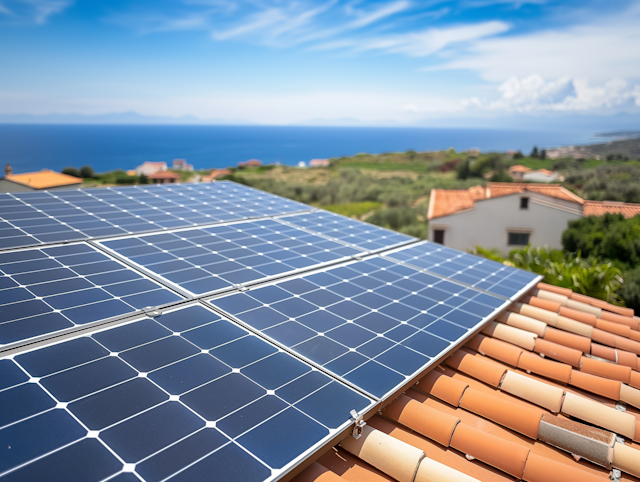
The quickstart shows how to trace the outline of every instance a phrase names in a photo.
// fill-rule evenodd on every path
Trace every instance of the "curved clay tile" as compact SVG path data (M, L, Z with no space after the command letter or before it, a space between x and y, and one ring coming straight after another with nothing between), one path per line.
M517 313L509 312L504 312L496 319L499 321L508 325L530 332L534 333L541 337L544 336L547 324L543 322Z
M566 306L581 311L592 314L599 318L601 316L602 310L588 303L584 303L580 301L576 301L575 299L568 299Z
M517 302L513 302L508 308L509 311L512 311L544 322L551 326L555 326L559 315L546 310L529 305Z
M597 307L602 309L604 315L605 310L623 316L632 318L634 315L634 309L630 308L621 307L614 305L602 300L591 298L590 304Z
M606 362L600 361L585 357L582 357L580 370L584 372L588 373L612 380L617 380L625 383L629 383L632 369L629 367Z
M613 466L625 472L640 478L640 452L630 447L620 443L615 443L613 453Z
M539 282L536 287L541 290L549 291L557 293L562 295L569 296L573 294L573 292L571 289L567 288L560 287L553 285L548 284L543 282Z
M591 348L591 339L583 336L570 333L551 327L549 327L546 332L544 339L548 341L569 347L577 350L583 353L589 353Z
M501 390L510 394L547 409L553 412L559 412L561 408L564 394L564 390L517 373L512 371L508 371L500 387Z
M528 482L566 482L570 481L589 482L605 482L607 479L582 470L574 466L552 460L532 453L529 455L522 479Z
M506 367L503 367L498 364L475 356L461 349L444 361L448 366L469 375L490 385L497 388L507 370Z
M537 353L545 355L547 357L560 362L568 364L574 367L580 367L580 362L583 352L578 350L561 345L544 339L538 338L535 345L534 350Z
M523 350L511 344L489 337L479 334L474 337L466 346L482 354L516 367Z
M592 342L591 347L591 354L598 357L617 363L617 354L615 349L602 345L597 344Z
M640 390L626 385L622 384L620 389L619 400L624 402L637 408L640 408Z
M601 319L615 323L628 326L634 330L638 330L638 320L634 318L627 317L612 313L604 311L602 313Z
M615 347L616 339L614 334L601 330L595 327L592 332L592 340L607 346Z
M592 298L588 296L577 293L576 293L572 291L568 296L570 299L587 304L591 304L591 302Z
M635 434L636 419L633 415L619 411L614 408L608 407L595 401L567 392L564 399L561 412L593 424L629 438L633 438Z
M443 481L452 482L479 482L479 480L456 470L448 466L428 458L424 458L420 464L414 482L439 482Z
M595 315L577 310L568 307L562 306L559 311L560 316L561 315L592 326L596 326L596 322L598 319Z
M413 482L419 464L424 457L423 451L369 426L365 424L361 437L357 440L351 435L341 442L340 446L350 453L356 456L400 482Z
M346 479L343 478L333 472L317 462L314 462L295 478L295 482L345 482Z
M430 394L446 402L455 407L459 407L459 402L468 385L460 381L433 370L420 380L414 387L425 393Z
M636 341L640 341L640 332L632 329L630 336L631 339Z
M553 292L545 290L538 289L533 291L534 295L539 298L557 303L561 305L566 306L569 299L568 296Z
M619 365L628 366L634 370L638 370L638 356L632 353L622 350L616 350L617 358L617 362Z
M547 360L537 355L527 352L523 352L518 363L518 368L564 383L569 383L572 369L570 365L564 363L554 362L550 360Z
M615 434L610 432L564 418L550 415L544 415L540 423L539 440L568 452L579 456L604 467L609 469L613 456L613 445L615 441Z
M591 338L593 330L593 327L584 323L579 322L567 317L560 315L558 315L557 321L555 326L559 329L582 336L586 337Z
M460 404L460 407L477 414L481 416L529 437L533 439L537 439L538 428L540 420L543 414L542 410L535 408L528 408L479 391L471 388L465 391Z
M332 450L327 452L318 459L319 463L350 482L393 482L393 479L343 449L339 445Z
M457 450L467 455L471 456L503 471L517 478L521 478L524 470L525 463L529 454L529 449L521 445L483 432L467 425L461 423L456 427L450 445Z
M614 347L640 355L640 342L627 338L618 335L614 335Z
M556 313L558 313L563 306L561 303L542 298L535 296L531 296L522 300L532 306L547 310Z
M631 333L631 329L629 326L620 324L602 319L597 319L595 326L600 329L606 331L625 337L629 337Z
M456 417L427 406L405 395L402 395L383 410L383 415L437 442L446 447L448 447L452 435L456 426L461 420Z
M636 371L632 371L630 376L629 385L635 388L640 389L640 372Z
M537 335L534 333L493 321L486 325L482 331L482 334L493 337L520 347L530 351L534 348Z
M577 370L573 370L571 376L570 384L574 386L589 392L594 393L613 400L619 401L620 397L622 382L608 379Z

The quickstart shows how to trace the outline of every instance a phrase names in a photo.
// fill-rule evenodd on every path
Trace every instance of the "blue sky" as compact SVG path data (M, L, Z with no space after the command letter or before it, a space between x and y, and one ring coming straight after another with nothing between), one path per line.
M640 0L599 1L509 0L396 0L374 1L196 0L112 1L58 0L0 0L0 115L100 114L134 112L146 116L173 117L189 116L217 123L410 125L433 124L440 119L504 119L598 117L626 114L637 120L640 107Z

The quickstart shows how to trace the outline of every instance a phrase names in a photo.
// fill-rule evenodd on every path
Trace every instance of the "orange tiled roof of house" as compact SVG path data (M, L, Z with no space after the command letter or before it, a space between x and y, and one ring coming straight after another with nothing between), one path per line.
M205 182L210 182L215 179L219 177L230 175L233 173L228 169L222 169L220 170L212 170L209 175L206 175L202 177L202 181Z
M637 481L640 474L640 343L639 320L631 310L540 282L534 289L514 302L461 348L447 355L440 364L368 420L359 440L349 435L295 478L293 482L386 481L409 481L454 480L463 482L523 480L529 482L608 481L613 469L621 471L616 480Z
M472 208L475 204L474 199L472 195L471 189L465 190L450 190L434 189L431 191L427 219L432 219L468 209ZM477 190L473 193L478 194Z
M456 213L473 207L477 201L530 191L581 204L585 201L559 184L504 183L489 182L486 187L478 185L465 190L452 190L432 189L429 205L428 219L431 219Z
M583 208L583 212L584 216L601 216L608 213L615 214L622 214L626 218L631 218L637 215L640 215L640 204L636 204L608 201L585 201Z
M155 173L148 176L148 179L154 180L157 179L179 179L180 175L176 173L165 171L160 171Z
M82 183L83 179L45 169L43 171L18 174L12 174L5 176L5 179L36 189L44 189L63 186L69 186Z
M531 171L531 169L523 165L514 165L510 167L509 168L509 172L527 172Z

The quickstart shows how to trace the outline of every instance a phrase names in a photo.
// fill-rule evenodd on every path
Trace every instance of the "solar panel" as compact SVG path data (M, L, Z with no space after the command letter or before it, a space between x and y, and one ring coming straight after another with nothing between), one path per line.
M133 270L84 243L35 249L31 248L0 253L0 347L94 322L111 319L133 313L147 306L162 305L184 300L181 296L151 280L145 278Z
M246 482L277 479L350 424L350 410L361 412L371 407L375 402L254 335L196 302L152 318L141 317L122 325L0 360L0 477L11 480L102 480L119 475L125 480L159 481L164 480L240 480Z
M250 289L244 292L213 299L209 303L272 340L377 398L384 398L480 328L486 322L509 304L506 300L420 271L381 257L375 257Z
M388 257L430 272L468 285L508 299L515 300L530 288L533 282L542 278L537 274L507 266L500 263L442 246L439 244L426 241L417 244L384 254Z
M416 240L416 238L363 222L325 211L317 211L315 212L283 217L279 219L294 226L304 228L312 232L337 240L366 251L373 252L398 246Z
M222 182L202 184L156 185L146 186L27 192L0 195L0 249L65 241L89 239L161 230L171 228L215 223L276 215L308 210L308 206L234 183Z
M229 289L238 284L251 283L342 260L360 253L359 250L270 219L193 229L181 230L102 241L101 245L122 258L189 296L200 296Z

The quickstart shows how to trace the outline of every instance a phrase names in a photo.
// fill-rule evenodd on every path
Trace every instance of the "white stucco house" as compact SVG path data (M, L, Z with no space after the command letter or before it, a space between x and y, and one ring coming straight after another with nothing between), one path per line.
M147 176L152 175L158 172L162 172L167 171L168 168L166 162L153 162L145 161L144 163L136 168L136 173L139 175L143 175Z
M529 245L535 246L546 246L556 249L562 249L561 236L569 221L591 215L602 215L608 212L624 214L628 218L640 214L640 204L633 204L603 201L586 201L558 184L494 183L485 186L475 186L466 190L447 190L433 189L431 193L428 213L429 225L429 240L460 250L467 251L479 246L486 248L496 248L506 255L510 250Z

